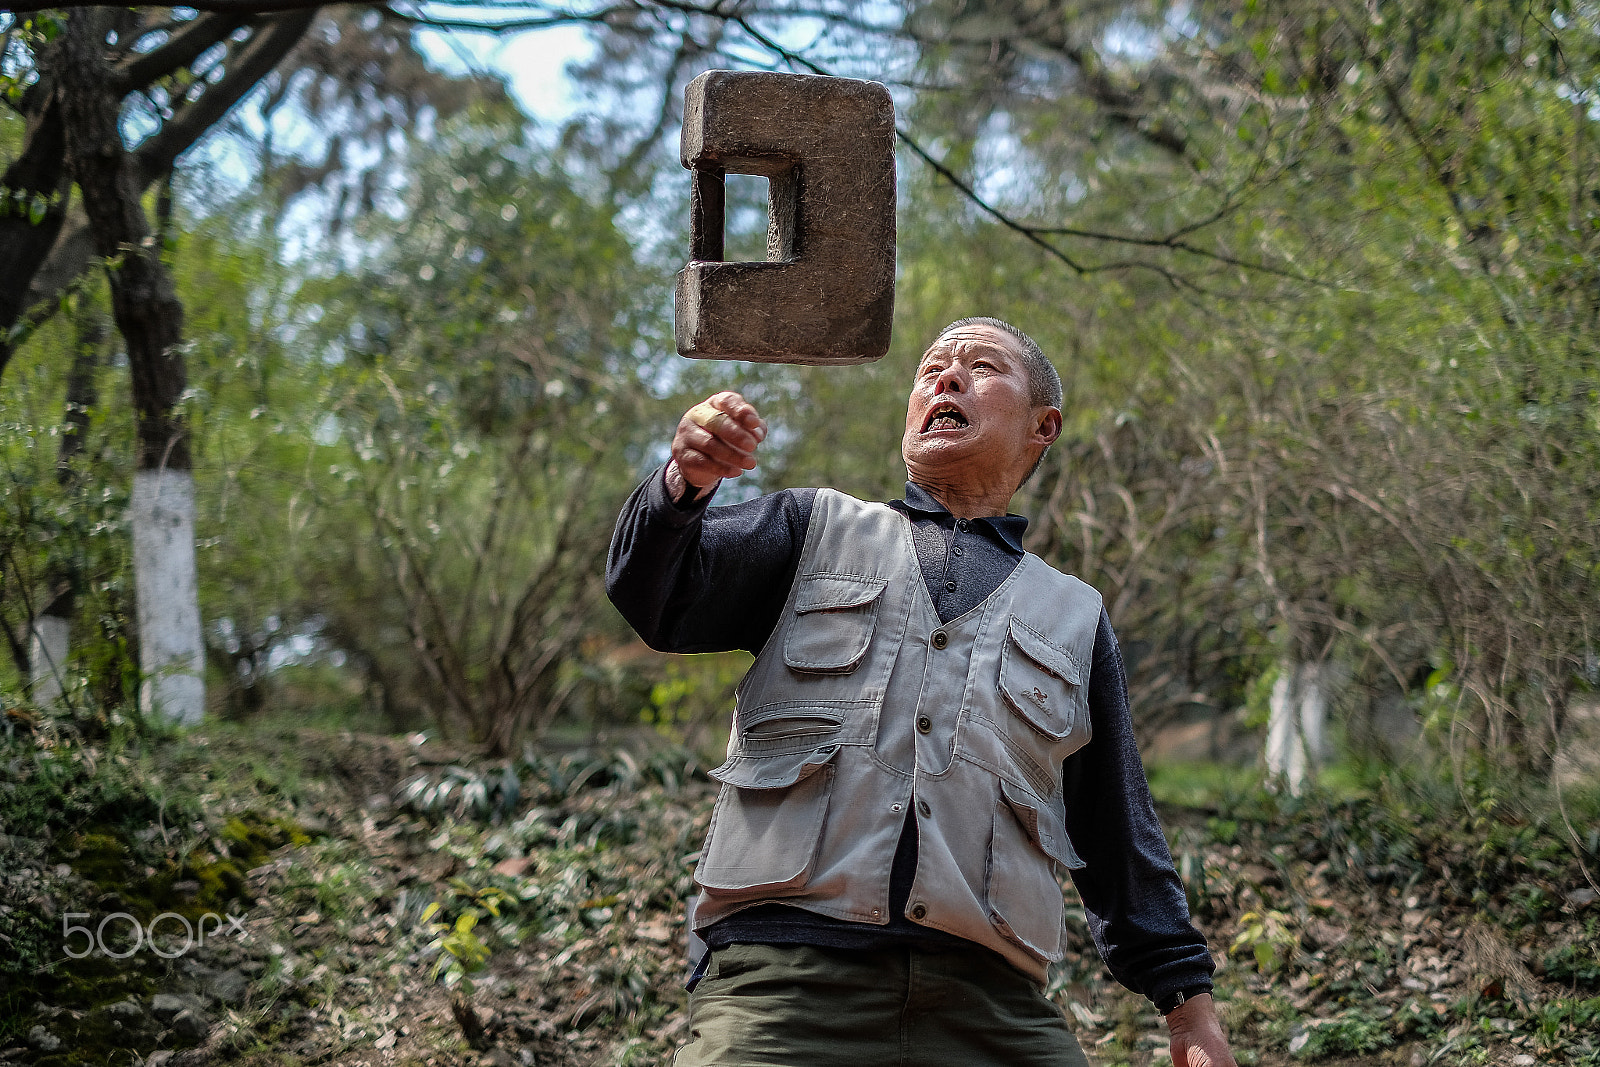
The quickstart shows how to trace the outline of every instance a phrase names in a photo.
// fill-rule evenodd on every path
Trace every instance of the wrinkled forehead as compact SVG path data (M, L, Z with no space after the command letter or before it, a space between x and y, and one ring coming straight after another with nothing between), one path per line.
M1021 347L1015 339L1005 332L990 326L978 324L953 328L942 334L927 348L918 366L933 358L949 358L961 355L971 356L979 353L1000 356L1010 363L1020 362L1022 358Z

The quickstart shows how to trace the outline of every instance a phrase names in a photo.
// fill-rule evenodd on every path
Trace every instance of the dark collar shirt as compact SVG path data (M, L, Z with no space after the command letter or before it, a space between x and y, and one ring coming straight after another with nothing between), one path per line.
M1092 939L1111 972L1123 985L1163 1006L1182 991L1187 997L1209 988L1214 965L1203 938L1189 921L1186 898L1157 819L1133 734L1125 676L1116 636L1102 610L1087 690L1093 740L1063 763L1068 835L1086 866L1072 872ZM646 643L660 651L681 653L744 650L757 655L775 630L799 565L816 489L789 490L713 509L707 500L673 503L659 469L632 494L619 517L608 556L607 588L613 602ZM989 597L1022 560L1026 517L958 519L919 485L907 483L905 499L888 503L910 520L920 567L940 620L956 619ZM970 944L902 917L917 863L915 824L909 817L894 858L890 885L891 922L883 926L839 920L780 904L759 905L729 916L702 933L712 950L733 943L803 944L868 951L900 943L935 947Z

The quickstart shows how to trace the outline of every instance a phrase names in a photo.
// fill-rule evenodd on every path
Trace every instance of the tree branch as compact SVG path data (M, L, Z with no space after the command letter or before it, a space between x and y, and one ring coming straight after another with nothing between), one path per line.
M160 5L155 6L187 7L198 11L236 15L245 17L262 14L291 11L311 10L322 5L322 0L195 0L189 3ZM0 0L0 12L11 12L17 14L31 13L60 7L59 0ZM115 0L89 0L73 6L84 8L106 7L127 8L127 3Z
M161 130L144 143L135 153L140 175L146 185L171 169L177 157L189 148L282 60L304 35L314 20L319 5L313 5L278 17L264 24L229 63L224 77L164 124Z
M147 87L155 81L191 64L207 50L225 39L238 28L249 21L246 16L233 14L209 14L191 21L172 34L167 43L148 52L130 55L112 69L116 91L124 93Z

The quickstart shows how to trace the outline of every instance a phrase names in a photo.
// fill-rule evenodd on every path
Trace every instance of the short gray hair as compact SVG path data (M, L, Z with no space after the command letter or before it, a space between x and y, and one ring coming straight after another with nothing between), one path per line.
M1063 401L1063 389L1058 372L1033 339L1018 328L1005 321L991 317L979 316L959 319L944 327L936 337L936 341L956 329L971 326L985 326L1001 331L1017 341L1022 351L1024 367L1029 383L1029 401L1034 407L1047 406L1060 409Z

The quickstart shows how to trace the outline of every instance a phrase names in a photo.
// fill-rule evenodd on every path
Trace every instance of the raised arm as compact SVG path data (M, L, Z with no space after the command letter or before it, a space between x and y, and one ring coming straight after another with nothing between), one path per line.
M650 647L668 652L759 651L775 626L801 555L815 490L789 490L733 505L706 510L719 481L755 467L755 452L767 429L754 408L737 393L723 392L686 411L675 432L670 463L650 475L625 504L614 532L607 563L607 590L614 604Z

